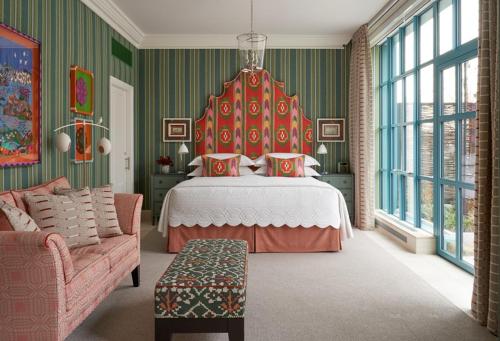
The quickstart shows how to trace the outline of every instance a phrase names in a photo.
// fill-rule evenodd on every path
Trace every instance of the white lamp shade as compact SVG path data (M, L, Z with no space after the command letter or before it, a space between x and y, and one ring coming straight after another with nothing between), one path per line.
M99 152L103 155L108 155L111 151L112 148L110 140L105 137L104 137L99 140L98 148Z
M179 148L178 153L179 154L185 154L189 153L189 151L185 143L182 143Z
M317 154L327 154L328 152L326 146L323 144L319 145L319 146L317 150Z
M59 152L68 152L69 149L71 144L71 138L66 133L62 132L57 135L56 136L55 141L56 147Z

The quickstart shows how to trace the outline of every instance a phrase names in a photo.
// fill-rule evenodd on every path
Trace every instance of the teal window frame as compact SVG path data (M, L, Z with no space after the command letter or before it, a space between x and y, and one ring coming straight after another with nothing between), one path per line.
M462 139L462 121L476 118L476 112L466 112L449 115L441 115L441 72L448 67L455 66L455 74L456 93L455 97L457 112L460 110L461 96L460 82L461 78L461 64L477 56L478 38L474 39L464 44L460 44L460 0L453 0L453 45L451 50L439 56L439 7L441 2L437 0L399 28L378 46L380 52L379 65L380 75L378 87L379 101L378 141L379 167L377 171L378 183L378 207L400 220L433 233L437 238L436 250L439 255L469 272L473 273L473 267L462 260L462 234L463 230L461 192L465 190L474 190L474 184L462 182L461 149L456 150L455 161L455 179L446 179L441 176L443 157L442 139L443 141L442 127L445 122L456 122L455 147L460 148ZM442 189L444 185L455 187L456 219L456 255L449 255L443 248L442 230L444 225L443 200ZM420 71L429 65L433 66L434 87L433 106L433 118L420 119ZM420 126L426 123L433 123L433 162L432 177L421 174ZM405 78L414 74L413 95L414 100L411 123L396 120L397 107L396 102L396 83L401 80L403 89L403 109L407 108ZM433 58L420 64L420 39L421 17L431 10L433 14ZM421 205L421 181L433 184L433 223L431 228L422 218ZM413 24L413 35L414 67L405 71L405 28ZM413 170L406 169L406 139L405 132L408 127L413 130L412 150L413 156ZM407 201L405 197L407 179L413 183L413 218L407 214ZM397 144L396 129L403 133L402 144ZM396 40L399 40L398 53L394 53ZM395 67L399 62L400 73L396 74ZM395 54L399 57L399 61L394 60Z

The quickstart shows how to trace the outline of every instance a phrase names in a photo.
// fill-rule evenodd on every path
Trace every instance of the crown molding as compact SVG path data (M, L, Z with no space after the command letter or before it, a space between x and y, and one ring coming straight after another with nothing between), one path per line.
M139 47L143 49L185 49L208 48L215 48L230 49L237 48L236 34L147 34ZM312 48L326 48L331 49L341 48L351 39L350 35L297 35L275 34L269 34L266 48L274 48L278 49L295 48L301 49Z
M85 5L101 18L115 30L125 38L133 45L137 48L139 48L143 40L145 35L142 31L112 0L80 0Z
M146 34L111 0L80 0L84 4L138 49L186 49L209 48L217 48L228 49L237 48L236 34ZM310 49L333 49L342 48L350 39L352 35L346 34L315 35L280 34L269 34L266 48L287 49L285 48Z

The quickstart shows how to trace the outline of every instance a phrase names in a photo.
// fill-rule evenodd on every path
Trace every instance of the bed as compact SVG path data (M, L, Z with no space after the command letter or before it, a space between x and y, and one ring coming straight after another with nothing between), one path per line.
M342 193L333 187L312 177L293 178L248 175L239 177L198 177L182 182L170 190L165 197L157 229L167 238L166 252L179 252L189 239L222 238L247 240L250 252L303 252L340 251L342 240L353 236L347 208ZM195 121L195 147L196 155L216 153L238 153L254 159L269 152L313 154L313 135L312 122L303 113L296 96L287 96L284 91L284 84L273 80L267 70L253 73L240 72L234 80L225 83L223 94L219 96L210 96L208 105L202 117Z

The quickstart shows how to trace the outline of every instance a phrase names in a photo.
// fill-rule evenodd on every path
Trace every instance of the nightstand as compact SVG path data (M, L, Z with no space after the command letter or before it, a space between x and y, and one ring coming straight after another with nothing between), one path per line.
M351 223L354 219L354 178L353 174L338 174L323 174L319 177L317 179L328 183L339 190L340 190L345 199L351 221Z
M152 220L153 226L159 218L166 193L173 187L179 183L187 179L186 174L182 173L171 173L167 174L152 174L150 179L151 187L151 198L150 202L152 213Z

